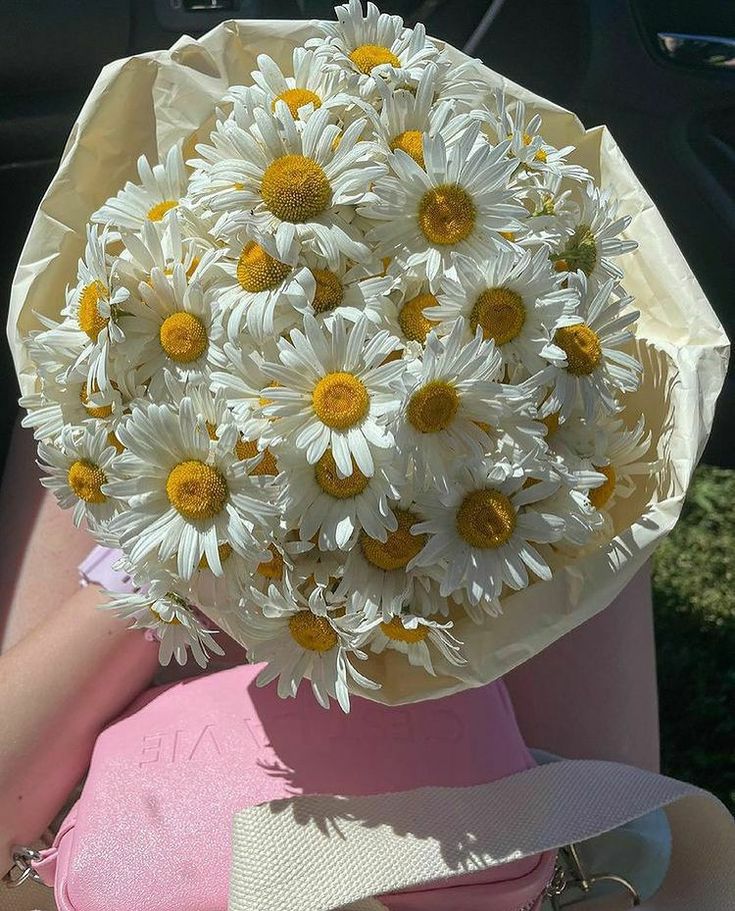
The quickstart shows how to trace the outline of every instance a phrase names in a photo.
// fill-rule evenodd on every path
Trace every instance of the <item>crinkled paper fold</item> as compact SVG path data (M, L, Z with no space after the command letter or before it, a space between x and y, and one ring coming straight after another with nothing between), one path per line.
M729 346L726 335L659 214L605 126L585 131L575 116L481 66L489 90L500 87L543 116L543 136L556 146L576 145L573 160L586 166L603 188L609 188L632 219L627 235L639 241L638 251L626 257L626 289L635 296L640 313L637 354L645 366L642 389L626 398L626 421L631 425L642 411L652 432L660 465L632 496L615 507L616 538L556 572L552 582L536 584L505 599L503 614L478 628L462 617L455 632L465 643L466 667L456 669L435 658L436 678L408 665L403 655L389 650L370 659L370 672L383 686L372 698L395 704L439 695L487 682L509 671L608 605L652 553L655 546L676 522L690 477L705 444L727 365ZM185 159L213 124L213 111L229 85L248 83L258 54L267 52L284 68L290 64L291 50L316 32L311 22L233 21L222 24L199 40L184 37L169 51L150 53L109 64L101 73L72 130L57 173L34 220L12 287L8 334L23 394L35 389L34 370L22 337L40 326L36 313L58 318L66 285L75 281L77 262L84 249L85 227L92 213L129 179L136 180L136 159L144 152L152 161L163 156L173 143L184 140ZM468 58L448 48L458 61Z

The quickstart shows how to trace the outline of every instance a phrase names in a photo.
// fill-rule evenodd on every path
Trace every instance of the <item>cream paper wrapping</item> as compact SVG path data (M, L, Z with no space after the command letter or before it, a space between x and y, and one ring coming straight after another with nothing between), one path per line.
M456 634L465 641L466 667L457 670L435 657L436 678L409 666L404 656L392 651L371 658L367 672L382 683L382 689L370 697L387 703L401 703L446 694L496 679L604 608L614 599L677 520L688 483L708 436L729 353L728 338L663 221L605 126L585 131L577 117L478 64L490 90L500 87L543 116L543 135L556 146L576 145L574 160L585 165L602 185L619 198L621 212L632 215L629 233L641 246L624 260L626 288L635 296L640 311L638 353L646 368L641 390L627 398L625 419L630 424L644 411L662 467L642 482L633 497L618 504L614 517L617 536L607 545L558 570L550 583L539 583L504 600L504 614L480 627L459 617ZM315 34L314 23L294 21L231 21L218 26L198 41L184 36L168 51L148 53L110 64L101 73L72 130L57 173L41 203L23 251L11 292L8 333L22 392L31 393L36 382L23 335L39 327L35 312L57 317L64 300L64 287L75 280L77 261L84 248L86 223L93 212L129 179L136 181L136 160L142 152L151 159L162 158L173 143L184 139L185 159L213 124L213 110L230 84L248 84L259 53L267 52L286 70L293 48ZM458 62L469 59L457 50L447 49Z

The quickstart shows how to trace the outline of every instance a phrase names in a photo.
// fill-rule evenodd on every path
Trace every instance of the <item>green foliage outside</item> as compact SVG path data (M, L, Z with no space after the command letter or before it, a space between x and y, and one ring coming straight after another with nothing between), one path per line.
M735 811L735 472L704 466L697 471L678 525L654 557L653 590L657 642L663 772L707 788Z

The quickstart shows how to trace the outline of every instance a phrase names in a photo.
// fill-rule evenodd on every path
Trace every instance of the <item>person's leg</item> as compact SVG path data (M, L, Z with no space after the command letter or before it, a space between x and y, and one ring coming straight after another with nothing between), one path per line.
M645 566L609 607L510 673L505 678L522 732L529 746L547 750L569 758L590 758L616 760L659 771L659 738L656 672L649 566Z
M70 511L61 510L52 494L40 486L40 473L36 463L36 445L30 431L21 428L18 420L14 429L0 490L0 512L4 526L3 545L0 551L0 652L4 652L20 640L60 604L66 601L79 587L78 565L94 545L86 531L74 527Z

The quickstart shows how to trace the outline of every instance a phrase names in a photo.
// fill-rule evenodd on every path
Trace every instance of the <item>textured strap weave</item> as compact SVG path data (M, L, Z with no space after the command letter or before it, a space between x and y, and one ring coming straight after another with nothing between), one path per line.
M669 878L677 878L677 888L668 896L667 885L643 906L654 911L731 911L735 906L735 827L729 813L714 797L694 786L619 763L580 760L549 763L485 785L463 788L429 788L369 797L301 796L244 809L235 816L229 911L332 911L373 896L495 866L600 835L657 809L681 802L669 812L675 838L682 838L692 859L688 879L681 868L690 861L675 842ZM695 843L689 833L696 830L701 834Z

